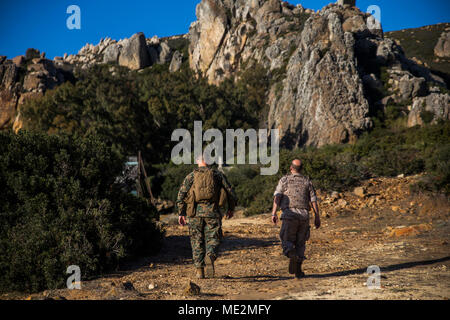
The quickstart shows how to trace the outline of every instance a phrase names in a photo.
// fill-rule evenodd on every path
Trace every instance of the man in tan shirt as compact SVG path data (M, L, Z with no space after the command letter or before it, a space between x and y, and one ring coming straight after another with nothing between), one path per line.
M316 228L320 228L320 219L316 193L314 188L310 179L300 174L302 166L301 160L295 158L290 167L290 174L281 178L274 193L274 199L272 213L272 221L275 225L278 220L277 211L280 206L282 210L281 218L282 224L280 235L281 243L284 255L290 258L289 268L289 272L297 278L301 278L305 275L301 268L304 259L305 247L306 242L309 238L310 233L309 218L309 212L312 204L315 214L315 224Z

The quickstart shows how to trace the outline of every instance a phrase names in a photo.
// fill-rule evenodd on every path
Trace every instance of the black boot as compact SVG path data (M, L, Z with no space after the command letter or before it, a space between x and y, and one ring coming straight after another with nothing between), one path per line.
M297 264L295 275L295 278L300 279L300 278L304 278L305 277L305 273L302 270L302 266L303 260L301 259L300 258Z
M288 253L289 260L290 258L289 265L289 273L292 274L296 274L297 272L298 262L298 258L294 250L293 250Z

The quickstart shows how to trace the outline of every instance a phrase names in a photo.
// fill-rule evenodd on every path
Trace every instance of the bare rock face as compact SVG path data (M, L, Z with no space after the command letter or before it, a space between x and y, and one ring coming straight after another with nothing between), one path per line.
M190 28L191 45L190 48L190 64L193 69L199 70L203 73L205 73L209 70L219 48L223 41L227 28L228 24L226 12L226 8L221 0L203 0L197 5L196 12L198 21L193 23Z
M266 102L269 106L266 127L280 129L281 143L288 147L309 145L318 146L355 141L359 134L372 126L368 110L383 107L390 102L411 106L413 100L429 95L429 83L446 88L445 82L428 69L405 57L403 50L394 40L384 37L381 25L373 16L356 8L354 1L340 1L336 4L330 4L316 12L278 0L234 0L202 0L197 7L197 21L191 25L189 36L190 41L189 56L190 67L206 76L210 83L218 84L228 77L239 76L239 71L250 70L256 63L264 67L271 82Z
M11 126L14 120L15 114L20 93L20 85L17 84L19 69L11 60L1 59L3 60L0 66L0 129L6 128Z
M105 49L103 58L103 62L106 63L118 63L119 53L120 55L120 49L118 44L117 43L113 43Z
M358 133L370 128L371 122L368 117L369 105L364 95L363 84L357 70L354 47L355 43L355 36L350 32L344 32L342 15L337 7L333 6L318 15L308 19L302 33L300 43L290 59L287 68L287 76L283 83L282 93L278 96L272 91L270 97L269 127L279 128L285 144L293 146L308 145L320 146L327 144L351 142L356 140ZM361 15L359 18L350 17L345 21L364 21ZM356 30L363 29L357 26Z
M295 7L279 0L261 1L247 1L203 0L197 7L198 21L192 24L190 31L190 67L205 74L211 83L217 84L227 77L232 76L245 67L250 68L254 62L261 64L271 73L284 73L284 77L273 84L267 98L270 109L268 116L267 127L280 129L280 137L286 146L309 145L320 145L354 141L359 133L371 127L371 122L368 117L369 105L364 95L363 84L357 68L355 53L355 34L364 34L369 37L375 37L367 27L367 15L354 8L349 8L347 12L341 6L329 5L317 14L308 14L301 6Z
M0 92L0 130L5 128L10 127L14 120L18 99L18 95L15 90L8 90L2 89Z
M172 56L172 51L169 45L165 42L161 42L157 50L159 57L156 63L163 64L171 62Z
M329 5L318 14L307 14L303 9L278 0L263 1L212 1L203 0L197 7L198 20L190 28L190 67L205 74L211 83L217 84L227 77L236 75L239 70L246 67L250 68L255 61L267 68L269 73L284 73L284 77L271 86L267 101L270 108L268 116L267 127L280 129L281 142L287 146L310 145L319 146L330 143L341 143L355 140L358 134L371 126L368 102L364 95L363 84L357 68L355 53L355 33L375 37L367 27L367 15L354 8L349 8L346 12L341 6Z
M22 125L20 117L20 107L25 101L42 96L47 89L51 89L62 83L66 80L63 71L55 66L53 61L43 58L39 51L35 49L28 49L25 56L19 56L12 60L0 59L0 129L12 128L16 131L20 129Z
M436 45L434 49L434 52L437 57L446 58L450 58L450 32L443 32Z
M173 55L169 68L170 73L171 72L175 72L179 70L181 68L183 60L183 54L178 51L176 51Z
M426 97L422 97L414 99L413 104L408 116L408 128L416 125L421 125L424 123L436 123L437 119L450 120L450 95L446 94L436 93L432 93Z
M142 32L135 34L129 38L124 39L117 41L107 37L101 40L97 45L87 44L76 54L64 55L64 57L55 57L54 63L59 67L87 69L94 65L108 63L116 64L127 67L132 70L139 70L157 64L171 63L173 52L172 48L167 44L168 40L173 39L179 40L181 38L185 38L185 36L178 36L170 37L166 40L162 41L156 36L147 40Z
M146 67L150 65L150 58L148 54L145 36L143 33L137 33L130 38L124 40L119 44L121 45L120 54L118 60L119 65L127 67L132 70L138 70Z

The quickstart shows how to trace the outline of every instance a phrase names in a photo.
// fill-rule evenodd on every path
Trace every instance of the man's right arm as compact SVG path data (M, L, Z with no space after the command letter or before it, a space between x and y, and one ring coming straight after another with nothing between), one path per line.
M272 210L272 221L275 225L278 221L278 217L277 213L278 209L281 205L281 201L283 196L284 191L284 181L286 180L283 178L285 177L281 178L278 184L274 193L274 198Z

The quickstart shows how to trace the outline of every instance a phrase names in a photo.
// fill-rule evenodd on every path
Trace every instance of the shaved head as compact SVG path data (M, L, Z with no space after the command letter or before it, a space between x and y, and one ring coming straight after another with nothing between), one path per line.
M197 165L200 167L205 167L208 165L205 162L203 155L204 154L202 154L198 156L196 160Z
M301 169L302 165L302 163L300 159L294 159L291 164L291 168L290 166L291 171L293 171L297 173L299 173Z

